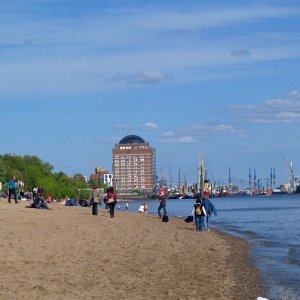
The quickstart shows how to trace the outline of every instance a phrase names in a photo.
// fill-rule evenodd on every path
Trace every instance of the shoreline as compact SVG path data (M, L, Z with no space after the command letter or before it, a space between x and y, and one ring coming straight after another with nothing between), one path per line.
M243 295L247 294L249 289L256 291L256 297L260 296L268 298L268 289L264 283L263 274L259 269L254 266L252 258L250 251L256 244L251 243L245 239L224 232L219 229L213 228L213 230L218 234L225 237L225 239L229 240L231 249L230 254L229 263L234 262L233 267L236 278L238 282L247 282L246 285L242 285L240 286L236 285L233 290L234 294L241 295L235 299L243 299Z
M169 223L162 223L160 219L150 214L140 214L116 210L116 217L112 220L105 210L99 209L99 216L92 216L90 208L76 207L65 207L58 203L50 203L51 211L24 208L28 201L22 201L18 204L10 203L5 199L0 201L0 240L2 251L1 264L3 268L3 274L0 278L1 283L0 298L7 299L111 299L115 298L122 299L251 299L267 295L260 272L252 265L249 250L252 246L249 242L214 229L209 232L195 232L193 224L187 224L183 220L171 217Z

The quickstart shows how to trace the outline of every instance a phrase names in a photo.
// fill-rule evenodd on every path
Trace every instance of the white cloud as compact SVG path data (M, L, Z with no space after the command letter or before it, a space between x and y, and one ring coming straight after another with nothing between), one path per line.
M260 103L249 105L244 105L234 106L229 109L238 115L245 122L259 124L264 124L287 123L300 123L300 99L298 96L298 92L295 90L289 93L290 99L268 99Z
M161 135L162 136L160 137L171 138L176 136L174 131L166 131L162 133Z
M158 129L159 127L157 124L149 122L147 122L143 124L138 126L139 129L152 130Z
M117 124L113 127L116 129L123 130L133 130L134 128L133 126L126 124Z
M233 127L232 125L222 124L213 125L212 123L211 125L205 124L196 124L198 125L193 125L186 128L187 131L192 133L194 136L207 137L214 135L237 135L239 136L244 135L244 131L241 129Z
M165 143L173 143L184 144L188 144L198 142L191 136L181 136L177 137L168 137L163 139L162 141Z
M118 73L108 80L110 82L124 82L130 84L156 84L161 83L164 81L170 80L170 76L168 76L162 72L160 71L150 70L146 70L135 74L132 74Z
M286 59L299 58L300 41L292 38L283 43L273 38L259 38L253 33L245 38L238 35L231 27L253 22L278 18L285 19L300 15L300 7L258 6L223 8L192 7L193 9L163 11L162 9L109 10L97 11L93 13L66 14L57 16L51 13L41 16L38 8L31 10L27 7L20 12L7 9L1 14L0 35L1 66L0 71L1 80L0 87L2 95L21 94L63 93L68 94L93 93L106 89L120 87L124 83L130 86L153 84L190 82L218 78L222 76L229 76L224 67L241 64L252 64L268 61L280 61ZM217 31L220 26L231 34L221 36ZM214 34L201 35L201 30L212 30ZM164 34L177 37L164 40ZM18 82L18 89L15 89L15 82ZM244 48L234 47L240 44ZM17 10L18 5L11 6ZM261 40L266 42L261 46ZM236 49L230 53L229 49Z
M289 94L290 97L300 97L300 92L297 90L292 90Z
M246 135L244 131L240 129L236 128L231 125L219 124L214 125L204 124L197 124L193 125L183 128L178 128L177 132L173 131L166 131L161 134L162 141L166 143L194 143L199 141L205 139L209 138L213 136L217 136L234 135L240 137L245 137Z
M150 122L146 122L146 123L135 126L127 124L117 124L113 127L116 129L121 130L133 131L131 130L155 130L159 128L158 124Z
M231 56L241 58L248 58L250 55L250 51L246 49L237 49L239 50L234 50L231 52Z

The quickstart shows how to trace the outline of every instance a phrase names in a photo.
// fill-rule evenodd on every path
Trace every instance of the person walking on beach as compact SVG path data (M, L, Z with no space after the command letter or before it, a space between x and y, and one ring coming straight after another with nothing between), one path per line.
M207 213L205 217L206 221L206 222L202 223L204 224L204 229L205 231L209 231L210 219L210 217L212 213L216 216L217 215L217 211L215 207L212 203L208 198L209 197L205 196L202 202L203 205Z
M9 192L8 199L8 203L11 203L11 196L14 195L15 201L15 203L18 203L17 199L16 186L16 178L14 175L11 180L8 183Z
M98 215L98 208L100 202L101 204L101 198L102 196L100 191L95 184L90 192L90 199L89 199L92 206L92 215Z
M161 210L162 208L165 216L167 214L166 205L166 197L165 192L163 188L161 188L159 194L159 199L160 203L158 209L158 214L160 218L162 217L161 212Z
M125 204L126 210L127 212L129 207L127 200Z
M110 216L112 218L114 218L114 212L115 206L117 202L117 196L116 192L115 192L113 187L111 187L107 189L107 204L109 208Z
M201 200L201 196L202 195L198 194L196 199L196 203L193 208L192 214L194 214L195 223L196 229L196 231L202 231L206 223L205 216L206 218L206 212L203 204Z

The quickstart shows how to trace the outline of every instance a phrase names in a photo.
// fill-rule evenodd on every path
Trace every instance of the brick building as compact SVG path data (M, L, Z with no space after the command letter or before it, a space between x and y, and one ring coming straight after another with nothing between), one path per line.
M113 177L114 187L120 192L130 192L134 190L138 190L146 192L150 192L152 191L156 181L156 153L155 148L153 148L140 137L135 135L128 135L121 140L115 147L113 150Z

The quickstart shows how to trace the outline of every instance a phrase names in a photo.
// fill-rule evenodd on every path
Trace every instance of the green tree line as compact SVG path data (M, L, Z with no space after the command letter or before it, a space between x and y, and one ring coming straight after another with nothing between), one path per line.
M0 180L3 186L2 191L7 188L7 182L14 176L16 176L17 180L24 182L24 191L30 191L31 193L33 187L43 186L45 196L50 192L53 197L59 199L64 198L66 195L73 198L79 197L86 198L90 195L88 190L92 184L96 184L99 186L98 182L86 183L83 176L81 174L77 174L72 177L68 176L62 172L53 173L53 166L46 162L44 162L36 156L24 155L25 156L10 155L4 154L6 155L0 155ZM100 184L101 188L107 188L101 184Z

